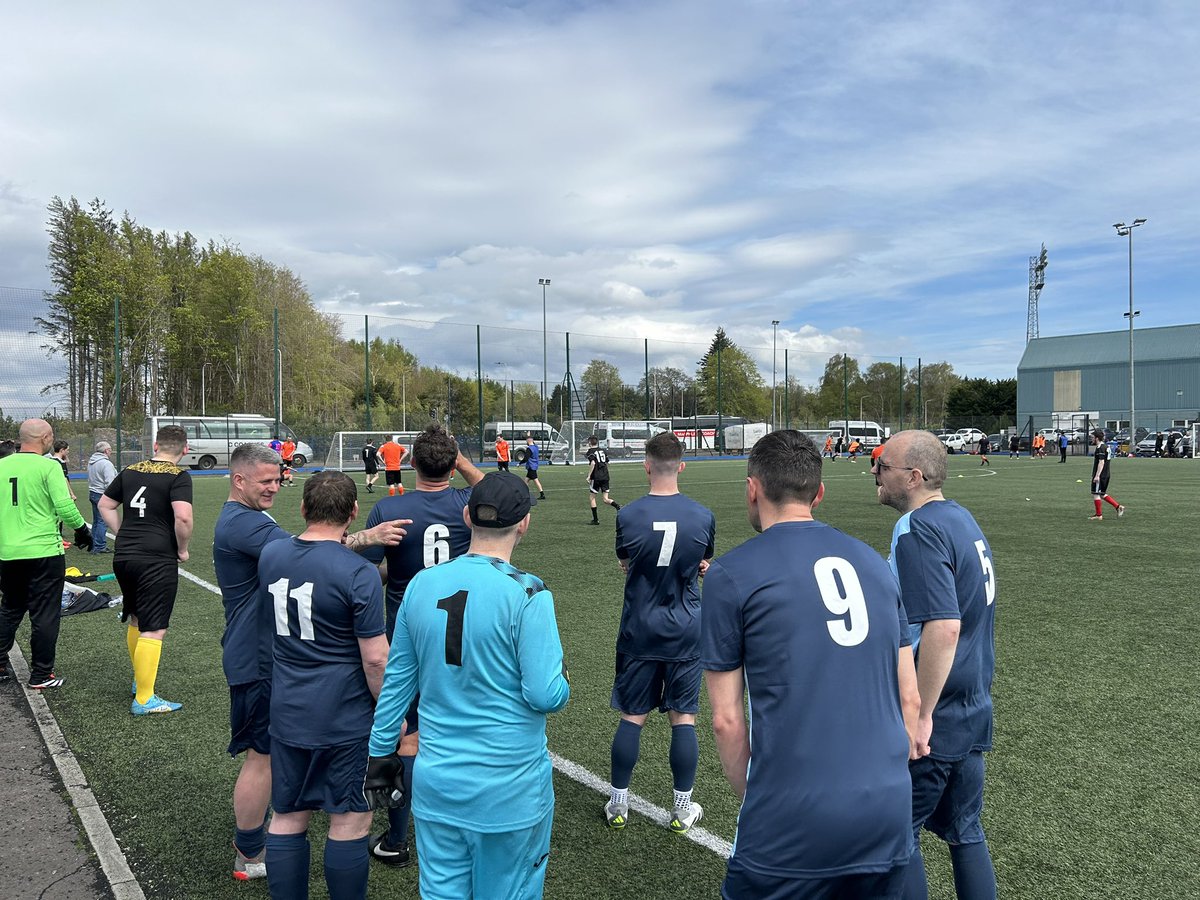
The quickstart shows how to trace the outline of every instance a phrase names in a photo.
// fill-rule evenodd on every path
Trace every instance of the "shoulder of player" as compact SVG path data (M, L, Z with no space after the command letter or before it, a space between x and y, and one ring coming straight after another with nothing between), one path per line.
M191 476L189 470L169 461L159 460L143 460L132 464L122 471L127 471L145 474L156 475L185 476L190 480Z

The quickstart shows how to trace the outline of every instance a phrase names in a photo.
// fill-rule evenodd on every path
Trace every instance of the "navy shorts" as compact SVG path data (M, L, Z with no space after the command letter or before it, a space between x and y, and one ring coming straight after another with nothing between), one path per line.
M140 633L167 629L178 589L178 561L174 559L148 558L115 558L112 569L123 593L122 622L127 621L130 616L136 616Z
M950 762L926 757L910 763L910 774L912 779L914 838L918 840L923 826L951 845L979 843L985 840L980 818L983 802L984 774L984 761L982 752L974 751L964 759Z
M362 791L369 759L369 735L361 740L329 748L299 748L275 740L272 745L271 762L271 804L276 812L286 813L320 809L329 813L368 812L369 806Z
M254 682L230 686L230 717L231 739L228 750L233 757L249 749L268 756L271 751L271 742L269 734L271 687L271 679L262 679Z
M901 900L907 862L882 873L863 873L824 878L794 878L754 873L739 866L736 853L730 860L721 895L724 900Z
M680 661L645 660L618 653L616 659L616 673L610 701L612 708L629 715L645 715L657 708L661 712L673 711L685 714L698 713L702 669L698 658Z

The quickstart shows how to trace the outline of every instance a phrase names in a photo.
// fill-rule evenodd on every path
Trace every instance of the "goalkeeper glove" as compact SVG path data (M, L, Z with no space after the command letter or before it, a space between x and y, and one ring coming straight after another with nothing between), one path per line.
M85 523L74 531L74 542L77 547L82 550L91 551L93 546L91 530L88 525Z
M403 784L403 764L397 752L383 757L370 756L363 787L364 796L371 809L392 808L402 806L406 799Z

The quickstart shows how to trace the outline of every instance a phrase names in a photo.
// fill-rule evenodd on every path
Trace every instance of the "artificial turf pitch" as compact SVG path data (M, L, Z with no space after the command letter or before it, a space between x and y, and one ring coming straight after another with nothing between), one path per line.
M982 469L974 456L952 456L945 494L971 509L992 544L998 578L995 750L989 755L984 820L1003 898L1183 898L1200 896L1197 753L1200 622L1196 601L1199 466L1194 461L1115 460L1111 490L1130 510L1122 520L1107 505L1104 522L1088 522L1090 458L1009 461L1003 453ZM219 597L183 579L157 682L161 696L184 703L182 713L137 719L128 714L130 671L123 630L112 611L64 618L57 665L67 684L47 698L148 898L267 897L266 883L231 880L232 787L239 763L228 758L228 696L219 661L223 616ZM542 577L553 592L573 687L569 706L549 718L549 748L607 781L610 743L617 719L608 704L622 581L613 552L613 510L601 507L599 528L591 526L582 467L543 467L549 500L537 506L531 531L513 562ZM555 773L557 802L546 896L553 899L717 897L725 863L717 854L635 814L622 832L609 832L600 813L605 796ZM885 553L896 513L878 505L866 462L825 465L826 496L816 515ZM718 554L752 536L744 511L744 460L691 462L681 478L681 488L717 513ZM702 826L727 841L734 839L737 805L716 757L705 698L698 723L702 754L694 798L706 808ZM632 790L660 806L670 806L669 725L656 716L646 726ZM224 477L197 477L194 538L186 570L213 584L212 527L229 487ZM372 863L370 896L416 896L416 869L393 871ZM938 841L925 837L931 898L954 897L947 854ZM612 465L613 497L626 503L646 490L642 467ZM284 527L298 533L301 487L282 489L272 512ZM325 821L314 818L312 897L325 897L320 864ZM360 524L381 494L360 492ZM94 558L71 551L67 562L95 572Z

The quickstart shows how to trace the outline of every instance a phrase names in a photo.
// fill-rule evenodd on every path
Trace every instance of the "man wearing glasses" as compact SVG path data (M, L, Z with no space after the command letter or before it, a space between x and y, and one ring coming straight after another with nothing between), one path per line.
M892 533L890 564L899 581L914 648L921 704L917 732L919 758L910 763L913 793L914 851L906 874L905 900L927 898L928 892L919 839L922 826L949 843L958 898L996 898L995 874L980 820L984 778L983 752L992 749L992 684L994 669L994 606L996 583L990 547L970 512L942 495L947 466L945 449L933 433L907 430L892 436L873 468L880 502L902 513Z

